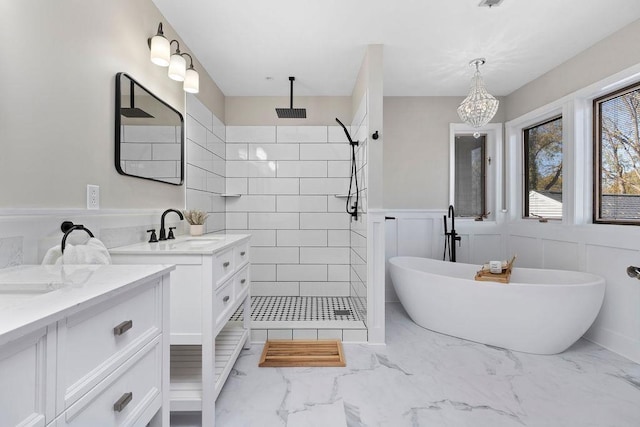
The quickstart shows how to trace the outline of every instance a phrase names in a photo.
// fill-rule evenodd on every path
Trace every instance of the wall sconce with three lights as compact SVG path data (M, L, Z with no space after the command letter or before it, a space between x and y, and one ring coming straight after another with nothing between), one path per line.
M155 64L164 67L168 67L168 77L174 80L183 82L183 91L191 93L199 93L199 76L193 65L193 60L190 54L181 52L179 42L175 39L170 41L164 36L162 22L160 22L158 28L157 34L147 40L151 51L150 56L151 61ZM171 44L176 43L176 50L172 55L171 51ZM190 62L189 68L186 67L185 55L189 58Z

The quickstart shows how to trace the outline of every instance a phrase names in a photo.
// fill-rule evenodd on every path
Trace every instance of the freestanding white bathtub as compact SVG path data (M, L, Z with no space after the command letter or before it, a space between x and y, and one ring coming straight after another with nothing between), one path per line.
M592 274L580 272L523 268L513 268L510 284L474 281L474 276L481 266L412 257L394 257L389 260L391 278L400 302L415 323L430 330L481 343L523 352L541 354L555 354L564 351L579 339L593 323L602 305L606 284L602 277Z

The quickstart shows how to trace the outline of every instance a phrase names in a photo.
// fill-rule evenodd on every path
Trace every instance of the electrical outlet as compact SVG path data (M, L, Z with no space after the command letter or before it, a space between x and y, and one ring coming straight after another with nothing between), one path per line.
M95 185L87 185L87 209L95 210L99 209L99 186Z

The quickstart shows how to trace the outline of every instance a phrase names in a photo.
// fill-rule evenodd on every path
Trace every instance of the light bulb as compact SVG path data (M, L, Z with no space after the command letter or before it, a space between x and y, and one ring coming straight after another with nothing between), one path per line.
M170 43L164 36L160 35L156 35L151 38L150 47L151 50L150 55L150 60L155 64L160 66L165 67L169 66L170 60Z
M171 56L169 66L168 74L169 78L170 78L176 81L185 81L186 65L186 61L180 54L176 53Z
M183 88L184 92L195 93L199 93L199 75L197 71L191 66L188 70L186 70Z

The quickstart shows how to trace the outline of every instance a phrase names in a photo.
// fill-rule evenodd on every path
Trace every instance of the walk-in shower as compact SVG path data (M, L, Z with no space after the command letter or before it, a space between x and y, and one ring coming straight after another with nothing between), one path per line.
M279 126L275 135L283 139L285 150L294 147L297 155L313 162L305 163L300 160L300 167L314 167L322 161L327 167L321 172L301 170L299 177L287 176L288 180L299 179L298 194L279 194L277 202L281 212L267 215L256 209L249 221L260 221L260 215L285 216L290 221L279 225L280 229L273 232L261 230L256 237L256 246L252 248L252 261L257 292L251 298L251 317L252 341L259 342L266 339L340 339L344 341L367 342L366 312L366 298L360 297L354 289L364 276L366 240L362 236L366 224L361 203L362 181L358 175L358 151L363 144L354 140L346 126L336 117L341 130L327 127L321 131L317 128ZM305 186L310 183L328 185L338 183L325 193L309 195ZM299 206L286 205L290 200L299 199L312 203L324 198L324 204L310 204L298 211ZM239 308L231 320L239 321L244 319L243 308ZM287 167L292 160L276 160L279 167ZM326 144L309 145L322 138L326 138ZM349 160L350 176L348 184L345 171ZM281 257L274 263L270 257L273 253ZM296 145L294 138L308 139ZM278 110L279 118L290 112ZM275 240L264 240L271 234L275 234ZM312 160L309 156L313 149L317 154ZM247 177L250 186L255 178ZM280 139L271 142L278 145ZM344 139L350 145L345 148ZM345 166L339 171L337 165ZM253 149L249 143L247 149Z
M353 128L353 135L362 136L356 151L359 171L357 190L354 176L351 182L350 206L355 202L357 193L361 193L357 203L358 221L352 220L351 212L345 213L345 197L350 183L347 168L355 171L354 156L349 144L351 129L333 121L322 125L312 125L303 120L298 124L279 119L271 126L226 126L194 96L189 94L187 98L187 113L190 126L186 126L187 169L204 173L208 181L200 182L196 173L187 175L187 209L203 209L203 204L211 205L211 200L216 201L208 222L208 229L229 234L251 234L250 261L250 276L252 300L252 342L260 342L269 339L337 339L354 342L367 342L366 311L366 225L364 207L365 191L362 179L366 134ZM279 110L281 118L296 110L291 92L289 108ZM244 317L240 309L234 316L235 321ZM355 120L363 124L364 117L360 113ZM353 118L344 116L344 123L348 125ZM209 136L215 144L208 146ZM215 159L214 166L208 162L211 158ZM298 77L289 80L292 86ZM209 189L208 182L217 183Z

